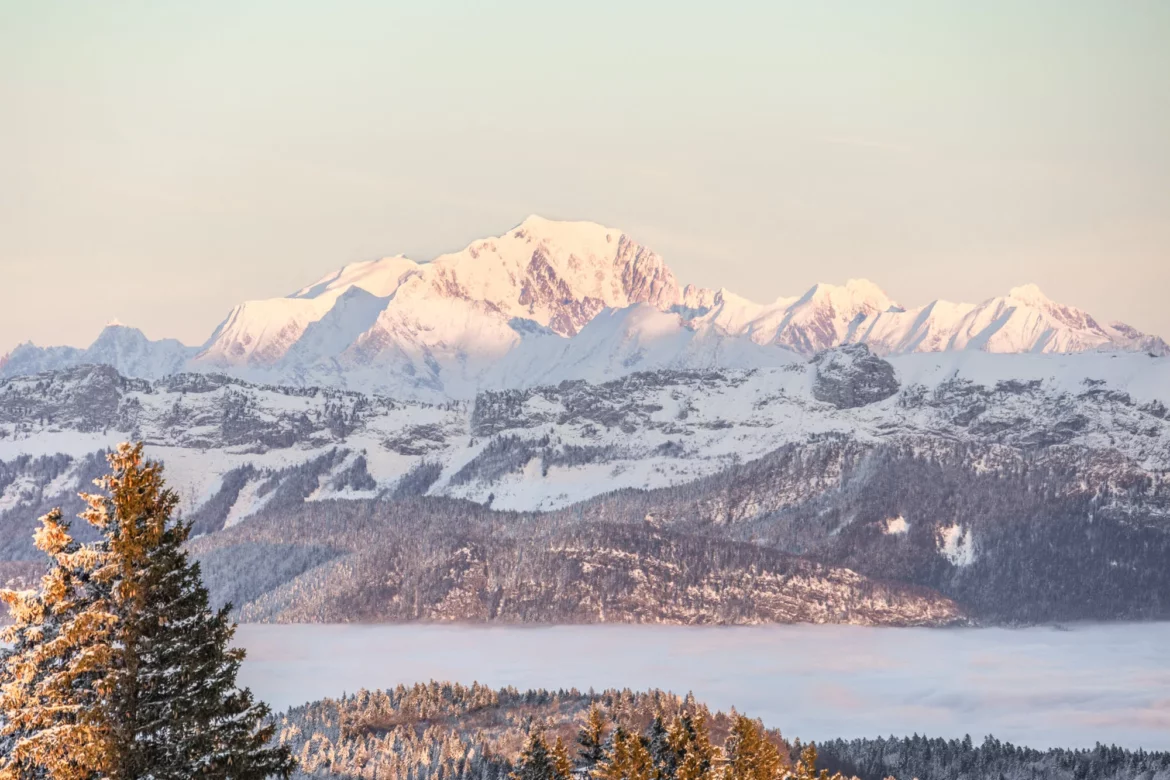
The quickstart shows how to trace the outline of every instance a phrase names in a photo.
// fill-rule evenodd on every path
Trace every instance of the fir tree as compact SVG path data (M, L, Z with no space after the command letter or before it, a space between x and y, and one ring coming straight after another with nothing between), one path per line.
M523 751L515 763L513 771L509 776L510 780L569 780L569 776L560 773L567 764L567 753L563 764L550 748L541 730L533 727ZM561 744L562 752L565 747Z
M792 771L785 776L793 780L844 780L839 772L831 776L828 771L823 769L818 774L816 767L818 757L815 745L810 743L800 751L800 757ZM799 748L799 741L795 744Z
M684 714L678 717L672 727L669 737L671 746L677 758L676 780L711 780L714 776L715 748L711 745L709 732L705 717L701 712L693 714Z
M573 765L568 753L568 751L561 737L558 735L551 750L555 772L558 777L567 780L572 777L573 771Z
M36 543L54 562L39 594L3 594L18 618L9 635L16 645L6 660L0 705L14 746L5 759L9 777L25 779L41 773L56 780L143 780L177 780L197 777L212 780L259 780L273 776L288 777L295 765L287 749L270 745L274 732L266 706L254 703L249 691L237 689L235 679L244 652L229 647L234 630L227 608L213 613L197 565L189 561L183 547L191 527L170 518L178 499L163 483L161 465L143 462L141 444L123 445L109 458L112 472L98 483L107 493L83 496L89 506L82 516L102 533L102 541L89 547L75 544L57 512L46 517Z
M0 681L0 709L5 749L0 759L0 779L15 780L50 777L56 780L84 780L111 771L114 739L113 719L108 705L110 678L117 658L114 645L116 617L110 610L109 589L97 574L106 558L98 547L75 543L58 509L43 517L35 538L36 547L50 558L51 567L42 579L40 592L3 590L0 597L9 607L14 623L3 631L3 640L12 646L4 652Z
M677 757L670 744L669 734L666 728L661 713L657 713L646 731L647 746L655 766L655 776L657 780L674 780L677 772Z
M623 729L615 734L615 752L620 758L614 762L619 767L619 771L613 774L608 780L654 780L655 774L654 763L646 744L641 736Z
M775 780L781 775L782 761L779 750L768 738L763 728L759 723L741 715L735 715L724 749L726 761L724 772L724 780Z
M605 717L600 707L595 702L588 711L586 723L577 735L577 743L579 747L577 765L581 769L588 773L592 773L604 759L606 754L606 737L607 725Z
M161 464L143 462L142 445L123 445L110 458L112 473L100 482L109 495L86 496L89 508L83 517L104 532L117 573L115 593L122 618L118 628L123 650L122 678L116 687L115 710L120 726L119 777L128 779L146 776L163 780L197 777L213 780L254 780L291 774L293 763L287 749L269 746L274 731L266 705L253 703L250 691L236 688L236 677L244 652L229 647L235 628L228 618L230 606L213 613L197 564L190 562L183 548L191 526L171 519L178 497L164 485Z
M596 780L624 780L628 771L629 758L627 750L627 731L619 724L608 739L603 747L603 756L594 768L591 775Z

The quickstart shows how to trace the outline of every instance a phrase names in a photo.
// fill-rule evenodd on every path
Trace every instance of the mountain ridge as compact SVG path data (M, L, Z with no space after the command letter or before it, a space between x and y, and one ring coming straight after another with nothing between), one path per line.
M250 620L460 620L716 622L814 621L942 624L962 613L993 622L1166 618L1170 602L1170 363L1133 355L1000 355L970 352L879 357L863 345L847 345L783 367L718 371L647 371L598 384L574 379L533 388L479 392L474 401L428 404L323 387L262 386L214 373L181 374L153 381L123 377L109 366L87 366L0 382L0 577L29 576L35 518L56 505L71 515L82 508L76 495L104 470L103 452L123 439L143 440L176 491L210 582Z
M850 279L843 285L818 283L801 295L759 304L727 290L682 286L662 257L619 230L594 223L552 221L533 215L503 235L473 241L462 249L422 263L400 255L348 264L287 296L239 303L200 348L167 339L152 342L137 330L118 325L107 326L89 348L20 346L0 360L0 378L93 363L111 365L126 375L152 379L183 371L222 372L253 381L304 386L319 384L398 394L418 399L470 398L483 387L531 386L531 367L540 365L542 377L570 374L569 368L585 358L597 362L594 379L614 378L630 371L665 368L697 370L781 365L844 344L864 344L880 356L922 352L982 351L1000 353L1146 352L1162 358L1170 354L1166 341L1121 323L1102 324L1087 312L1051 301L1034 283L976 304L937 300L912 309L901 306L870 280Z

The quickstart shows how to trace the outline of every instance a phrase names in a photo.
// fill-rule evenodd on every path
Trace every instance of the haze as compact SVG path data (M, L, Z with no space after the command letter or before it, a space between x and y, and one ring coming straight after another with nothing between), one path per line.
M683 281L729 288L758 301L801 292L814 282L869 277L907 306L934 298L979 301L1031 280L1057 300L1170 337L1170 5L1149 1L828 4L788 2L701 3L597 0L577 7L515 0L484 4L444 2L247 2L74 4L0 2L0 354L20 342L85 345L114 317L159 336L200 344L234 303L285 294L350 261L403 252L421 260L508 229L529 214L592 220L621 228L663 254Z

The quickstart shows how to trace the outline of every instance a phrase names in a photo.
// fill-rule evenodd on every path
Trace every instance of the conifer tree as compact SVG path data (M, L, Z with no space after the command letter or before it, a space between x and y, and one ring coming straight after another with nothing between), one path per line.
M558 735L551 750L555 774L560 778L567 780L572 777L573 769L573 765L568 753L568 751L561 737Z
M285 748L269 746L274 730L266 705L253 703L250 691L236 688L236 677L244 652L230 647L235 628L228 618L230 606L213 613L197 564L190 562L182 546L190 533L190 525L170 518L178 497L164 485L161 464L143 462L142 445L123 445L110 458L112 473L101 482L109 496L87 496L86 519L103 530L118 566L124 679L117 689L117 712L122 724L121 777L138 778L147 773L159 780L199 777L211 780L254 780L290 774L294 763Z
M775 780L781 775L782 761L779 750L767 737L762 725L742 715L736 715L733 719L731 729L724 747L726 763L724 769L724 780Z
M646 737L648 750L654 763L656 780L674 780L677 772L677 757L670 744L669 735L661 713L656 713L653 720L648 728Z
M21 684L5 686L0 705L17 743L10 756L56 780L89 780L94 775L113 780L177 780L197 777L212 780L256 780L276 776L288 778L294 763L286 748L269 745L274 732L265 705L253 703L250 691L237 689L235 679L244 652L229 647L234 630L227 608L213 613L197 567L182 548L191 527L170 518L178 499L163 483L161 465L142 461L142 445L124 445L109 457L112 472L98 483L107 493L83 496L89 506L81 516L102 533L102 541L89 547L77 545L66 533L58 512L46 518L37 543L55 561L39 596L5 594L19 615L14 637L25 642L25 652L9 658L3 674ZM24 658L63 657L58 663L71 663L68 653L76 654L80 677L47 676L82 701L54 709L56 721L30 715L52 691L28 697L27 688L38 683ZM39 742L60 744L69 761L35 747ZM52 736L63 728L78 735L72 743ZM13 778L37 777L12 773Z
M794 780L844 780L839 772L831 776L828 771L823 769L818 773L816 766L818 755L814 744L810 743L800 751L800 757L791 773L785 777Z
M569 776L561 774L561 767L557 758L549 746L541 729L535 727L530 731L528 740L510 775L510 780L569 780Z
M705 717L701 711L694 714L685 713L676 719L669 736L671 746L677 757L676 780L711 780L714 776L715 749L710 742L710 736Z
M114 736L108 702L110 675L116 659L114 645L116 617L110 612L109 589L96 575L105 557L95 546L77 544L57 509L43 517L34 538L36 546L50 558L51 567L42 579L40 591L1 591L0 598L8 605L13 621L1 638L12 646L4 652L0 680L0 710L5 751L0 756L0 779L15 780L50 777L56 780L84 780L111 770Z
M592 771L591 776L596 780L624 780L628 770L629 757L627 751L627 733L623 726L617 725L603 747L603 756Z
M654 780L655 774L654 763L646 744L642 737L638 734L622 730L616 737L615 749L621 753L621 774L612 780Z
M605 758L606 750L606 737L607 725L605 717L600 707L595 702L588 711L586 723L578 733L577 742L579 747L577 765L581 769L588 773L592 773Z

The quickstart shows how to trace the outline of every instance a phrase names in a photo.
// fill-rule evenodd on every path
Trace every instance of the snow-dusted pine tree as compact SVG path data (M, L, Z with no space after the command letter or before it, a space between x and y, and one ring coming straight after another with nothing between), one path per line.
M677 756L676 779L681 780L713 780L715 773L716 748L710 743L710 735L705 715L700 711L693 714L685 713L677 718L672 725L669 736L670 743Z
M244 652L229 647L234 630L226 609L213 613L196 564L189 561L182 547L191 528L171 518L178 499L164 484L161 465L143 461L143 446L125 444L109 457L112 472L98 483L105 493L84 496L89 506L82 516L102 533L102 540L90 547L75 544L57 512L46 517L36 543L54 562L38 593L4 593L17 619L8 636L15 646L6 659L0 692L5 731L14 743L0 765L9 773L0 779L133 780L253 780L289 776L295 763L286 748L273 746L267 706L253 702L250 692L236 688L236 675Z
M800 756L793 770L785 776L785 780L845 780L839 772L830 776L828 770L823 769L818 772L816 765L818 758L817 750L814 744L810 743L800 751ZM799 741L795 744L799 747Z
M112 695L118 746L116 778L166 780L197 777L209 780L253 780L290 774L294 763L287 749L269 744L273 735L267 706L253 702L250 691L236 688L236 677L244 652L229 646L234 630L226 608L213 613L197 564L190 561L182 547L190 532L189 525L171 519L178 497L165 486L161 464L143 461L143 446L126 444L110 456L111 473L99 482L106 494L85 496L89 507L82 516L103 532L109 552L107 567L113 571L115 610L120 617L117 632L122 657Z
M85 780L112 771L115 739L110 708L111 674L117 664L115 642L117 618L112 611L109 585L97 575L106 560L100 546L80 545L72 538L59 510L44 516L35 537L36 546L50 558L50 569L42 579L40 591L1 591L0 598L8 605L13 621L1 638L11 646L4 652L0 669L0 732L4 739L0 759L0 779L13 780L48 778L55 780Z
M535 726L530 732L528 740L521 754L515 763L513 770L509 776L510 780L569 780L569 776L562 774L563 766L550 748L541 729Z
M558 735L550 750L554 770L557 776L566 780L572 777L573 771L573 765L568 753L568 750L561 737Z
M605 750L607 726L606 719L600 707L595 702L588 711L586 723L577 735L578 752L577 765L586 775L591 775L605 756Z
M614 731L607 756L599 766L593 775L600 780L654 780L655 774L654 763L642 737L619 726Z
M723 780L773 780L780 776L783 763L779 750L769 739L766 732L761 724L742 715L734 715L730 732L724 747L726 763L723 772Z
M659 780L673 780L678 771L678 757L670 746L670 734L666 729L666 723L662 717L662 713L655 713L654 720L650 721L650 726L646 731L646 747L650 752L650 757L654 762L654 776Z

